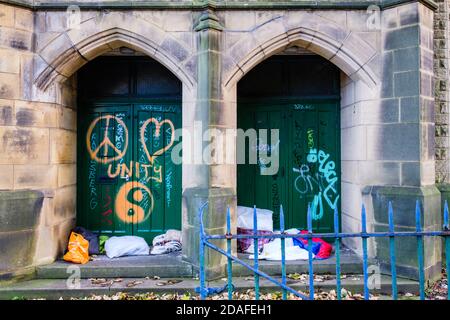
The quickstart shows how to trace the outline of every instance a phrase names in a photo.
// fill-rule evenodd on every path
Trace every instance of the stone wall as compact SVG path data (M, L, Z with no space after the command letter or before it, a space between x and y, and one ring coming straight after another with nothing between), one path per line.
M435 85L434 89L435 101L436 127L436 183L448 183L450 180L450 171L449 154L448 150L449 146L449 134L448 130L449 118L449 90L448 86L449 82L449 48L448 44L449 34L449 9L450 3L446 0L437 1L438 8L435 14L434 29L434 59Z
M60 95L38 94L33 86L33 75L35 71L35 57L33 50L34 14L28 10L0 4L0 31L0 142L0 189L9 191L1 193L0 219L6 219L0 230L1 247L7 254L1 257L0 275L8 276L11 271L26 268L37 263L49 263L64 249L68 232L74 223L75 216L76 172L76 105L74 81L68 81L61 85Z

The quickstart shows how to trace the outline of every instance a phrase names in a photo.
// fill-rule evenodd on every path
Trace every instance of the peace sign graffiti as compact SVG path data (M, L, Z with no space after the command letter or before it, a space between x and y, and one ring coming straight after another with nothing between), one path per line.
M113 115L106 115L95 118L90 125L87 132L86 139L86 143L88 151L92 159L98 162L106 164L122 158L126 153L128 145L128 130L124 122L119 118ZM122 126L124 131L124 144L123 151L117 148L115 144L111 142L111 141L108 135L108 131L110 124L111 120ZM90 138L94 129L99 121L104 120L102 119L106 120L106 125L104 129L104 133L102 142L93 150L92 149ZM108 153L110 147L115 153L115 157L106 157ZM103 156L100 154L103 149Z

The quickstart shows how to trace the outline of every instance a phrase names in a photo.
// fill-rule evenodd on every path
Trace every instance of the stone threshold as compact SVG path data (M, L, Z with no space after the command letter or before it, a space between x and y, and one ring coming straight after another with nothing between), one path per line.
M84 265L77 265L80 269L80 277L84 279L95 278L141 278L157 276L161 278L182 277L196 277L198 272L196 268L189 263L183 261L181 253L173 253L169 254L156 256L141 256L125 257L110 259L103 255L95 257L94 260ZM74 269L69 267L74 266L74 264L59 260L51 264L36 267L36 279L66 279L72 274ZM343 248L341 255L341 273L357 274L362 272L362 259L350 250ZM325 260L314 260L313 265L315 274L335 274L336 262L334 255L330 258ZM260 260L260 270L270 275L281 275L281 262ZM286 261L286 273L308 273L308 260L298 261ZM254 275L252 271L237 263L233 263L233 276L247 276ZM249 254L238 254L238 257L248 264L253 265L253 260L248 259Z

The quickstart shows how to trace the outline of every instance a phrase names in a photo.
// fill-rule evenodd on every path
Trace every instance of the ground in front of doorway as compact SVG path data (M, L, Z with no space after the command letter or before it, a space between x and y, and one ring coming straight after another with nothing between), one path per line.
M65 279L38 279L17 283L0 289L0 299L108 299L172 299L199 299L195 289L199 286L199 280L194 278L169 278L148 277L146 278L101 278L81 279L78 285ZM363 285L363 275L343 275L341 280L344 299L362 299ZM331 299L336 296L334 292L336 283L335 275L316 275L314 281L315 290L318 299ZM234 298L239 299L253 299L254 279L251 275L247 277L233 277L233 284L235 288ZM305 293L308 289L308 278L306 274L289 274L287 284L293 289ZM267 299L276 299L280 297L280 288L269 281L261 277L260 286L262 295ZM398 278L398 285L399 291L408 297L412 297L418 293L418 283L414 281ZM379 289L370 290L374 299L390 293L391 277L382 275ZM226 278L208 282L207 287L222 288L226 283ZM226 299L226 292L212 297L210 299Z

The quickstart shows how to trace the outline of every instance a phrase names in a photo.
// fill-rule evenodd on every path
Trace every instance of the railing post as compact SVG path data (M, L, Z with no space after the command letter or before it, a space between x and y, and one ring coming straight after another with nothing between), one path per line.
M416 215L415 213L416 222L417 242L418 269L419 275L420 300L424 300L425 298L425 278L424 274L423 241L423 235L419 234L422 230L421 223L421 213L419 200L417 200L416 203Z
M335 247L336 269L336 290L337 300L341 300L341 279L340 258L340 248L341 240L339 236L339 222L338 211L337 207L335 207L334 212L334 221L335 243Z
M443 231L447 234L444 236L445 240L445 251L446 263L447 283L447 299L450 300L450 241L448 233L450 231L449 220L449 212L447 199L444 204L444 220Z
M361 218L361 235L362 239L363 261L363 265L364 287L364 299L367 300L370 298L368 284L368 262L367 237L366 216L366 212L364 204L362 205Z
M228 295L228 300L232 300L233 289L232 280L232 259L229 257L227 257L227 275L228 283L227 281ZM227 235L228 237L226 241L227 248L227 252L231 257L231 222L230 209L231 208L227 207L227 215L226 219L227 229Z
M283 236L281 239L281 263L282 283L284 285L286 285L287 281L286 280L286 276L285 247L285 239ZM283 207L281 204L280 209L280 231L281 235L285 235L285 225ZM282 299L285 300L287 299L287 292L285 288L283 288L282 291Z
M255 300L259 300L259 274L257 273L259 266L259 247L258 243L259 243L257 236L258 235L257 228L257 214L256 205L254 206L253 217L253 230L254 242L253 240L254 248L254 267L256 271L254 274L255 294Z
M389 239L390 255L391 268L392 286L392 296L393 300L397 300L397 285L396 262L395 243L394 224L393 209L391 201L389 201L388 206L389 206L388 211L389 231L390 235Z
M205 259L204 255L205 247L204 229L203 222L203 212L204 208L208 205L206 203L200 207L199 214L200 229L199 244L199 268L200 290L200 299L203 300L206 298L205 274Z
M312 217L310 204L308 202L307 220L308 238L308 252L309 274L309 294L310 300L314 300L314 275L313 266L312 245Z

